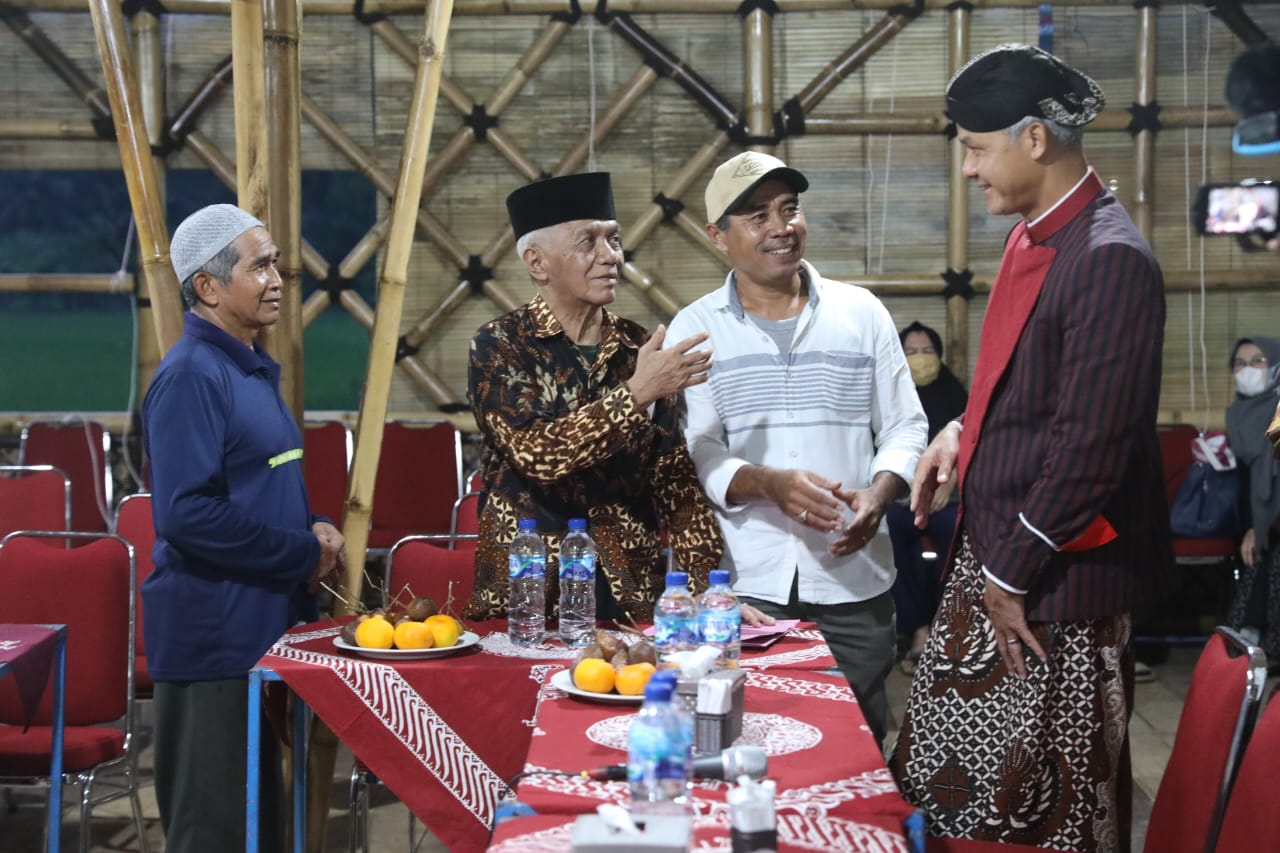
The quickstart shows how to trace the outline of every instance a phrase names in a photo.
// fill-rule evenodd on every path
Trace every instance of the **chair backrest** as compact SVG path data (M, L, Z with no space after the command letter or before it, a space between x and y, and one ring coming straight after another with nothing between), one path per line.
M1150 853L1196 853L1213 851L1241 751L1252 730L1266 677L1266 654L1229 629L1221 627L1210 637L1195 667L1175 736L1175 740L1151 812L1144 849Z
M1280 756L1280 702L1273 693L1245 748L1235 781L1230 793L1217 844L1217 853L1237 853L1241 851L1280 851L1280 812L1276 800L1277 760Z
M92 532L108 531L113 497L113 488L109 465L110 435L102 424L95 421L35 421L25 427L22 433L19 457L20 465L53 465L65 471L71 482L71 529Z
M304 474L308 496L312 512L329 517L339 528L342 523L348 486L348 476L352 455L352 437L350 428L340 420L306 420L304 427Z
M71 530L71 483L65 472L51 465L30 466L0 466L0 536L19 530Z
M483 478L481 469L475 469L465 478L464 487L464 493L477 493L481 491L483 487Z
M472 538L460 538L464 536L478 536L479 529L478 510L479 494L474 492L466 493L456 501L453 509L451 526L450 531L454 538L450 542L449 547L456 550L463 550L474 551L476 546L476 540Z
M135 607L133 594L136 572L133 547L122 538L111 534L21 531L6 536L0 544L0 623L65 623L68 627L65 702L65 723L69 726L104 725L125 718L126 744L132 732L133 667ZM23 711L10 679L0 682L0 723L21 724ZM48 726L52 721L51 689L46 688L33 723ZM40 539L68 537L86 540L86 545L73 549L51 548Z
M415 596L428 596L443 608L450 595L450 582L452 582L452 609L459 613L473 592L475 577L474 550L452 550L446 547L452 539L448 534L437 535L418 535L407 537L395 543L388 554L384 579L384 604L393 599L405 604Z
M387 548L406 535L426 533L449 533L453 506L462 493L462 468L461 435L450 421L388 421L384 426L383 440L376 477L370 525L369 547Z
M1192 453L1192 442L1199 433L1198 429L1190 424L1161 425L1158 431L1166 490L1166 496L1171 505L1176 494L1185 479L1194 460Z
M113 531L131 544L134 549L136 564L135 601L136 620L135 639L135 690L140 694L150 694L154 686L149 674L145 653L143 634L144 615L140 594L142 584L154 569L153 552L156 538L150 493L143 492L127 496L118 506Z

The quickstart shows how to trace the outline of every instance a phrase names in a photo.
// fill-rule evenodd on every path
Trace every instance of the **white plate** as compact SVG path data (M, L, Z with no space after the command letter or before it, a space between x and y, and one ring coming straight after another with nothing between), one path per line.
M568 669L559 671L552 675L550 682L552 686L572 696L590 701L612 704L626 704L637 705L643 703L643 695L624 695L616 693L596 693L580 689L573 682L571 673Z
M473 632L464 631L454 645L440 648L412 649L371 649L349 644L343 641L341 637L334 637L333 642L334 646L341 650L350 652L369 659L393 661L419 660L450 655L478 643L480 637Z

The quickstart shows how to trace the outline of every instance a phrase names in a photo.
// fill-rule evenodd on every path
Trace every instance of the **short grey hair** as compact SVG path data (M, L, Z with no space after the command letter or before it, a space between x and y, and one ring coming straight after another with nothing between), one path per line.
M553 229L559 226L553 225L537 229L526 233L517 240L516 247L517 255L522 259L526 250L531 247L537 245L541 245L551 236Z
M731 218L730 214L726 212L714 224L717 229L722 232L728 232L730 228Z
M185 308L190 309L194 307L197 302L194 279L198 273L204 272L215 278L224 286L230 281L234 267L240 261L240 254L234 241L223 248L188 277L181 282L181 293Z
M1039 123L1062 145L1069 148L1080 148L1082 141L1084 126L1069 126L1047 118L1035 116L1026 116L1006 130L1011 141L1016 141L1021 134L1033 123Z

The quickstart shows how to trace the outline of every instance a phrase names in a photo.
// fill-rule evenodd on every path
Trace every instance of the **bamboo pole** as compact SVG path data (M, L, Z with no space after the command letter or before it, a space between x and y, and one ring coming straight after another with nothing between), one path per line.
M1152 237L1155 140L1155 131L1143 129L1133 138L1134 158L1134 196L1128 206L1136 226L1149 242ZM1157 80L1155 68L1156 34L1158 10L1149 5L1139 4L1137 9L1138 19L1135 50L1136 81L1135 102L1144 107L1156 101Z
M179 285L169 257L169 242L163 206L141 112L137 84L128 50L122 13L119 4L110 0L91 0L90 5L99 55L101 59L108 88L109 103L137 232L141 271L152 286L154 324L161 349L166 352L182 334L182 309ZM90 102L102 107L96 98Z
M267 117L265 95L263 0L231 0L232 54L236 149L235 153L237 202L240 207L265 222L270 218L268 213L266 133Z
M827 66L795 97L802 113L807 114L842 81L862 65L912 20L905 15L890 13L876 22L848 49L839 57Z
M963 273L968 269L969 215L968 181L963 172L965 149L956 138L948 144L948 200L946 266L949 273ZM947 365L963 382L967 382L969 371L969 341L968 300L964 295L956 294L946 297L945 326L945 351ZM956 4L948 14L948 79L952 78L969 58L970 10L965 4Z
M279 250L278 269L282 284L279 322L267 331L264 343L281 366L280 392L301 428L305 415L303 325L302 312L301 185L300 99L301 89L299 57L300 13L296 0L262 0L264 39L264 105L270 120L263 121L266 151L264 166L268 204L266 224Z
M406 285L407 268L419 210L421 186L434 120L453 0L431 0L425 14L423 39L419 46L416 78L399 177L392 202L391 227L382 274L364 391L356 433L355 453L352 465L344 527L347 560L346 591L354 601L360 598L377 468Z
M771 14L758 6L745 15L742 20L744 97L746 101L743 112L748 135L756 140L770 138L773 132L772 20ZM754 150L772 152L774 145L756 143L748 146Z
M572 0L458 0L454 16L575 15L581 10ZM720 15L736 14L742 5L739 0L608 0L608 10L637 14L660 14L664 13ZM776 0L774 4L783 13L841 12L852 8L889 11L903 4L901 0ZM165 0L166 12L182 14L229 15L229 3L236 0ZM421 11L421 4L410 0L369 0L362 6L365 14L414 14ZM352 0L306 0L305 11L308 15L349 16L352 12ZM83 3L78 0L26 0L25 6L34 11L68 13L83 13ZM1073 0L1072 7L1131 7L1131 0ZM1042 5L1042 0L1000 0L993 8L1032 9ZM922 0L921 7L927 11L942 12L954 6L954 0ZM1276 5L1280 0L1251 0L1250 5Z
M66 292L95 293L131 293L137 285L132 275L102 274L0 274L0 292L39 292L43 293Z
M96 141L101 140L96 128L91 121L68 119L9 119L0 121L0 139L51 139Z
M149 144L157 151L164 151L165 131L165 81L163 55L158 18L149 12L141 11L132 17L133 43L139 73L140 95ZM138 338L136 371L138 388L145 393L162 357L161 347L156 335L156 324L151 296L155 288L163 285L148 278L144 269L138 277L138 298L135 302L136 326ZM163 202L166 189L164 178L165 161L162 155L155 158L156 173L155 184Z

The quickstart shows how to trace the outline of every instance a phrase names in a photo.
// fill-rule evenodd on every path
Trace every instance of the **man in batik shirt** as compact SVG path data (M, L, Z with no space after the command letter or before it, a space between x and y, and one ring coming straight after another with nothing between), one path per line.
M469 369L470 400L483 440L479 541L476 554L476 587L464 615L476 619L505 617L508 591L507 548L522 517L533 517L548 547L547 602L557 601L556 554L571 517L586 518L599 551L597 578L597 617L648 620L664 584L659 532L665 529L680 566L700 588L722 555L721 537L678 429L678 391L707 380L711 351L697 348L707 337L700 334L663 349L665 329L659 325L651 339L641 326L610 313L623 261L620 230L615 218L609 174L589 173L547 179L517 189L506 200L519 253L538 291L531 302L483 326L472 340Z

